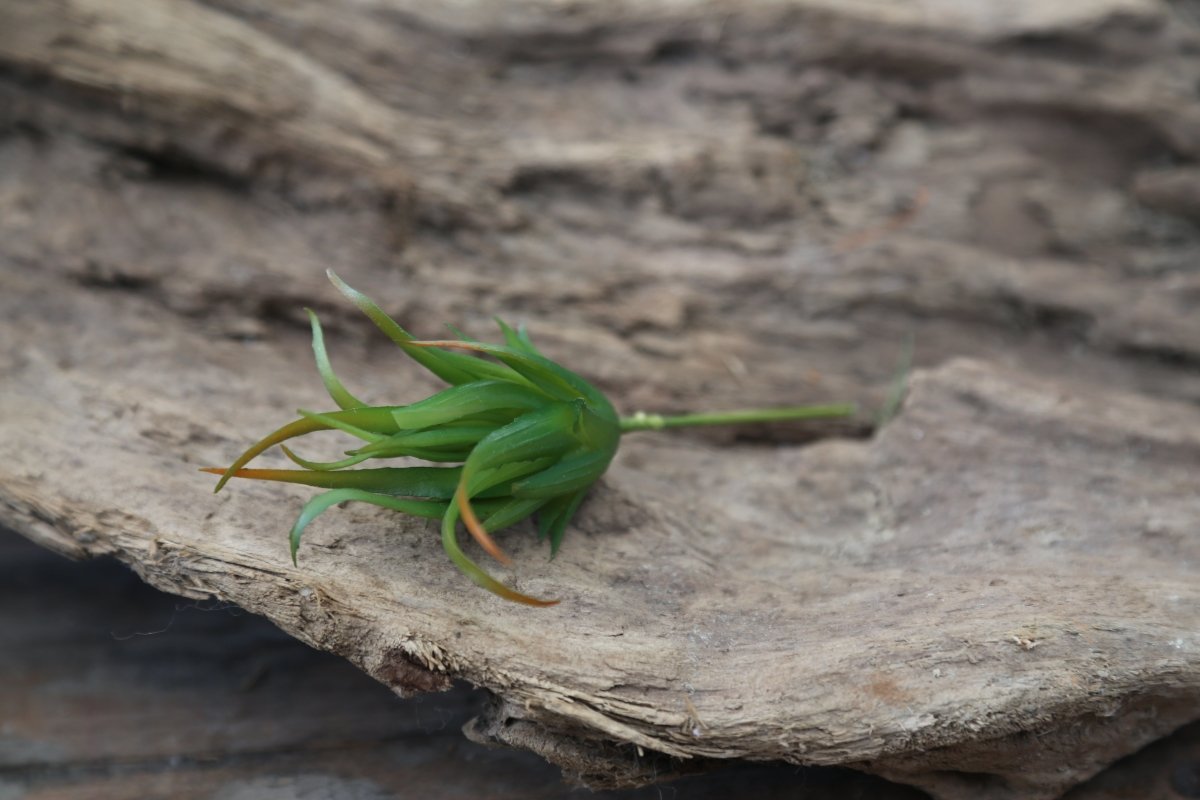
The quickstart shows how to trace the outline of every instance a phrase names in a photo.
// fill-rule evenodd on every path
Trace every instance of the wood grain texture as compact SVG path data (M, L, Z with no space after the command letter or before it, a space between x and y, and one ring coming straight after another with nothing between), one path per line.
M532 749L593 785L640 784L676 763L715 758L854 766L921 785L940 797L1050 797L1200 713L1200 583L1197 579L1200 453L1200 237L1187 219L1188 167L1163 177L1164 161L1190 163L1200 150L1195 21L1157 2L1014 4L1008 16L862 3L840 11L821 3L505 5L503 14L471 4L366 3L336 15L321 4L60 2L0 5L0 210L0 504L6 525L71 556L115 554L161 589L235 602L402 691L429 691L461 677L497 695L470 735ZM521 529L506 536L518 589L562 597L561 607L532 613L475 590L444 561L433 526L351 506L314 526L293 569L283 536L305 492L271 486L236 486L214 498L192 467L228 462L245 444L320 399L300 308L320 309L342 377L377 402L410 402L435 386L382 346L322 281L326 265L376 296L419 334L449 320L482 337L493 312L526 319L546 351L597 381L625 411L849 400L879 408L909 335L920 367L900 414L875 431L871 415L840 425L630 438L552 564Z
M463 739L460 727L489 702L484 693L461 685L447 691L401 699L341 659L309 648L263 620L227 603L182 600L149 588L133 573L109 559L73 564L6 531L0 535L0 798L108 800L288 800L300 797L330 797L342 800L390 800L414 796L560 800L579 796L579 790L560 781L557 769L526 751L475 745ZM846 769L799 768L784 764L734 764L731 768L683 778L662 786L588 793L595 800L657 800L660 791L716 800L748 791L765 798L791 798L800 784L813 799L868 796L890 800L920 800L921 792Z
M0 795L40 800L74 798L101 800L284 798L323 796L384 800L414 795L557 799L578 796L578 791L557 782L555 769L529 753L505 748L481 748L464 741L458 731L488 700L461 685L449 691L400 699L341 659L308 648L260 618L226 603L182 600L153 590L111 559L75 564L0 530L0 719ZM652 800L671 794L716 800L750 792L761 798L790 798L801 787L808 798L870 797L879 800L916 800L922 793L850 770L743 763L647 788L590 792L594 800ZM1070 793L1071 800L1106 800L1136 796L1145 800L1170 800L1187 795L1188 780L1200 762L1200 725L1193 724L1109 769Z

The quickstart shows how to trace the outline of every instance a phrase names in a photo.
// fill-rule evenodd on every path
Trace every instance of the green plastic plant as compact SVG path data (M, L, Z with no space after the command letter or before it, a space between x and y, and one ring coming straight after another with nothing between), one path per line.
M410 357L451 386L411 406L371 406L352 395L334 374L325 347L322 329L314 312L309 311L316 364L326 389L340 410L317 413L301 410L299 417L251 446L228 468L204 468L205 472L221 475L216 492L232 477L297 483L328 489L307 503L289 533L293 564L303 530L323 511L344 501L361 501L421 517L441 519L442 544L451 561L474 582L505 599L542 607L556 603L519 593L496 580L466 556L456 540L459 519L484 550L504 565L510 561L490 535L536 514L539 539L549 538L552 556L557 552L567 526L588 491L609 466L623 433L645 429L849 416L855 409L849 405L829 405L670 416L643 414L621 418L604 395L577 374L548 359L536 349L523 328L516 330L498 320L506 344L487 344L470 339L422 341L413 338L373 302L329 271L329 280ZM337 462L314 462L301 458L281 443L298 436L322 430L339 430L364 442ZM246 469L246 463L276 443L300 469ZM409 457L455 466L396 466L348 469L369 460L391 459Z

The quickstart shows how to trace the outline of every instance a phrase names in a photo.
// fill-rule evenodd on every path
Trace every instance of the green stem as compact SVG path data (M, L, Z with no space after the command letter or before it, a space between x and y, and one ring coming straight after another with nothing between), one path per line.
M851 404L831 405L739 410L670 416L637 412L633 416L620 418L620 427L622 432L692 426L752 423L845 417L853 415L857 408Z

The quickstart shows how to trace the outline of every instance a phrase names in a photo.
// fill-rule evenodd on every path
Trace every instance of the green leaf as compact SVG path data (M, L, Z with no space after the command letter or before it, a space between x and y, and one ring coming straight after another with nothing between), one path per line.
M551 558L555 557L560 548L566 529L588 492L590 486L581 489L569 497L568 501L564 509L551 525L549 530L551 549Z
M254 444L240 455L222 475L213 492L219 492L229 480L236 473L247 463L255 457L272 446L298 436L317 431L330 429L328 424L319 420L302 418L287 424L277 429Z
M354 455L338 461L326 462L310 461L299 456L286 446L281 444L280 447L287 458L298 465L310 470L319 471L332 471L345 469L346 467L353 466L369 459L370 455Z
M392 419L396 430L417 430L452 422L474 415L504 411L510 418L521 412L537 408L547 403L546 397L532 388L505 381L489 381L472 382L448 388L426 399L410 405L391 408Z
M327 270L327 275L336 288L375 323L377 327L412 358L438 377L451 384L460 384L478 380L512 380L511 371L482 360L459 354L411 346L414 338L368 297L349 286L331 270Z
M390 495L445 500L453 497L461 477L462 467L385 467L338 471L320 471L277 469L239 469L235 476L241 478L301 484L322 488L352 488ZM480 491L481 496L490 497L508 493L506 488L503 492L492 492L485 489Z
M467 489L468 498L501 494L509 495L512 482L529 475L535 474L556 462L557 456L551 456L536 459L505 462L494 467L480 469L470 474Z
M523 415L507 425L496 430L477 444L464 464L463 479L467 484L469 497L478 491L476 477L481 471L512 463L530 462L535 459L549 458L552 464L578 445L578 441L569 430L575 411L571 404L553 404Z
M542 499L514 499L505 501L489 513L476 508L482 518L484 528L491 533L516 524L538 512L547 502Z
M470 449L480 440L497 428L494 424L474 424L476 425L442 426L416 431L405 431L358 449L353 453L366 457L389 458L413 455L414 451L462 450L469 453Z
M384 439L383 433L377 433L354 424L350 420L345 418L345 412L314 412L301 409L296 410L302 417L324 423L328 429L342 431L370 443ZM372 424L386 425L387 417L380 414ZM349 413L373 411L377 409L366 408L362 409L351 409Z
M348 392L334 372L326 351L323 334L317 315L310 309L305 309L309 317L312 333L312 346L318 371L327 390L331 397L340 408L344 409L362 407L368 405Z
M457 542L457 524L459 517L457 503L450 503L442 522L442 543L445 552L458 569L477 585L507 600L535 606L548 606L557 604L558 600L545 600L526 595L511 589L498 581L472 561L462 552Z
M498 317L494 317L495 321L502 331L507 346L515 350L524 352L542 358L546 358L533 344L523 325L515 331L508 324Z
M523 498L549 498L572 493L589 487L597 481L605 471L613 454L600 451L584 451L566 457L547 469L513 483L511 489L513 496Z

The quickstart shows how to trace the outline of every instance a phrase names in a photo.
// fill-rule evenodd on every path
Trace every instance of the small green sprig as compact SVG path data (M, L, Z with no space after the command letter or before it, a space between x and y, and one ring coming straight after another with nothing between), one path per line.
M524 595L499 582L465 555L456 538L460 519L477 543L499 563L511 563L490 534L536 515L539 539L549 539L552 557L558 550L567 526L590 488L606 471L625 432L688 426L841 417L855 413L852 405L828 405L668 416L641 413L621 418L603 394L577 374L548 359L537 350L523 328L515 330L497 319L506 343L489 344L462 337L457 340L416 340L368 298L328 271L331 282L410 357L451 386L412 405L371 406L350 394L332 370L318 317L309 310L315 363L328 392L340 410L321 412L298 411L300 416L251 446L229 468L203 468L204 472L220 475L217 492L233 477L296 483L328 489L305 504L289 535L293 564L303 531L323 511L345 501L365 502L421 517L441 519L442 546L453 563L476 584L507 600L545 607L559 602ZM282 442L321 430L339 430L363 442L336 462L313 462L296 455ZM276 443L300 469L248 469L246 464ZM349 469L367 461L411 457L447 466L395 466Z

